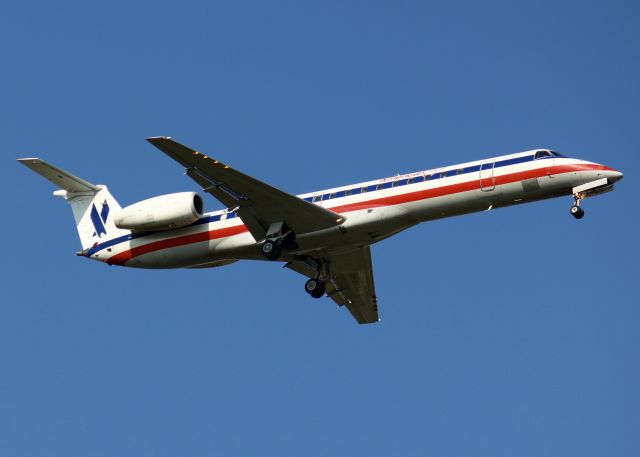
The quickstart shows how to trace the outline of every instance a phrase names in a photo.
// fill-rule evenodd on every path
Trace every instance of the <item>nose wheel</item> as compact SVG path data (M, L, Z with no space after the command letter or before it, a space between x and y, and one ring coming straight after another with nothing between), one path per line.
M580 205L582 198L578 195L580 194L575 194L574 197L574 204L570 209L570 213L573 217L577 219L581 219L583 218L585 213L583 209L582 209Z
M585 212L584 211L581 207L575 205L571 207L570 210L571 215L575 217L576 219L580 219L584 217Z

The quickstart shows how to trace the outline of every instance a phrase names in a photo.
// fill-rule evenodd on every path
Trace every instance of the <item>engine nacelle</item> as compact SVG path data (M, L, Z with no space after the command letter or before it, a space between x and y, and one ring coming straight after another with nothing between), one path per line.
M115 225L119 228L137 231L144 231L165 230L183 227L193 223L201 217L203 212L203 198L195 192L182 192L163 195L144 200L124 208L117 213L114 218Z

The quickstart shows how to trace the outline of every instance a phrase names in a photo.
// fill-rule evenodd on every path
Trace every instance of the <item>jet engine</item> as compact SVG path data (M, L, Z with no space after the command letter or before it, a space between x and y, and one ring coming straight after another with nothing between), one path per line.
M114 222L117 227L134 231L144 231L167 230L186 226L201 218L203 211L203 198L195 192L182 192L163 195L144 200L123 208L115 215Z

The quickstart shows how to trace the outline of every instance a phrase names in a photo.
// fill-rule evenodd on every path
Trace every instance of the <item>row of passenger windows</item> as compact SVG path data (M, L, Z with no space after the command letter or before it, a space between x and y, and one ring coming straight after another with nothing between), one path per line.
M435 173L416 176L409 178L372 185L344 190L305 198L307 202L317 202L353 195L370 192L417 183L474 172L478 172L481 170L491 170L491 169L535 160L564 156L554 151L544 150L539 150L534 155L505 160L493 163L489 163ZM223 215L217 215L197 220L193 225L221 220ZM226 214L225 219L231 219L239 216L234 211Z
M355 188L304 198L307 202L318 202L327 200L337 198L380 190L433 180L448 177L485 170L541 159L557 157L565 157L556 152L547 150L536 151L534 155L515 158L492 163L488 163L430 174L421 175L389 182L357 188Z

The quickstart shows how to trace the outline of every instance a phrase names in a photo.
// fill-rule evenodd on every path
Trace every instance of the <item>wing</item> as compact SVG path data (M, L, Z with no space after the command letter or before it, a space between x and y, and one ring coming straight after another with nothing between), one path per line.
M377 299L376 300L370 246L348 251L328 253L317 257L319 261L328 266L328 273L329 279L325 282L326 294L340 306L345 305L356 320L361 324L379 322ZM316 269L303 261L294 261L285 266L309 278L316 278Z
M247 175L203 154L181 144L168 137L154 137L146 139L152 144L185 167L187 175L197 182L202 188L229 208L237 208L237 212L256 241L264 239L268 229L272 223L284 222L293 232L298 234L316 231L334 227L344 222L345 218L341 215L273 187Z

